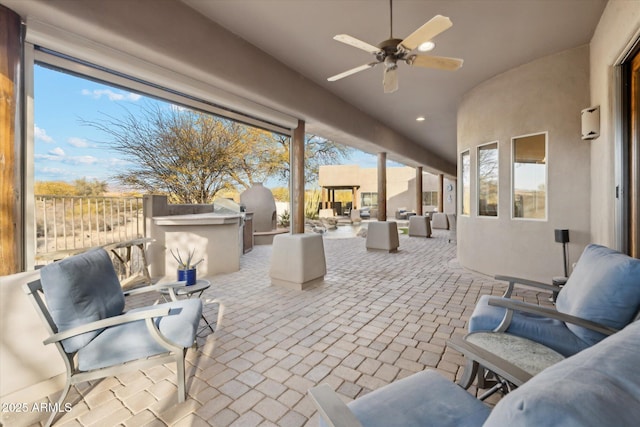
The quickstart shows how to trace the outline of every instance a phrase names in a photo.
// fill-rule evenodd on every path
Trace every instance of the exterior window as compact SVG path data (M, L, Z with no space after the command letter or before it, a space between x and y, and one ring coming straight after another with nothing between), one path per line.
M362 192L361 195L361 207L370 207L374 208L377 207L378 201L378 196L377 192Z
M470 215L470 202L471 198L470 191L470 180L471 176L470 165L470 151L466 151L461 154L461 163L462 167L461 176L461 205L460 209L461 211L461 215Z
M477 159L478 165L478 216L498 216L498 178L499 174L498 147L498 142L483 145L478 147L478 155Z
M422 193L422 197L423 205L426 206L437 206L438 204L438 192L436 191L427 191L429 192L424 192Z
M547 191L547 134L543 133L534 135L513 138L513 170L512 175L513 183L512 187L513 207L513 218L537 219L542 220L546 219Z

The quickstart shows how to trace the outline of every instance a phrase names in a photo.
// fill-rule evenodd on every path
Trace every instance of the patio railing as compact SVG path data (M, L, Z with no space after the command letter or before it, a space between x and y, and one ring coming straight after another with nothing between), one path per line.
M91 197L35 195L36 213L36 261L48 261L59 258L66 254L77 253L92 247L105 245L145 237L143 210L143 199L139 197Z

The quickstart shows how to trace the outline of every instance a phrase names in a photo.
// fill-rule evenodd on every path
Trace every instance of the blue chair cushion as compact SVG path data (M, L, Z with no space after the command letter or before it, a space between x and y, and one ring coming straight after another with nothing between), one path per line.
M514 311L512 320L507 330L511 334L527 338L551 348L568 357L590 346L590 344L582 340L571 331L564 322L535 315ZM483 295L479 300L469 320L469 332L490 331L498 327L506 312L503 307L490 306L488 302L490 298L501 298Z
M640 418L640 371L637 367L640 353L640 322L634 322L623 330L605 339L599 343L565 360L546 369L516 390L510 393L498 403L487 420L486 426L594 426L629 426L638 425Z
M80 370L85 371L106 367L167 352L166 348L157 343L148 331L144 319L106 329L85 346L78 351L78 366ZM202 303L200 299L188 299L129 310L129 313L165 307L170 308L170 315L155 319L156 324L163 335L174 344L186 348L190 347L194 342L202 312Z
M349 407L361 424L366 427L387 427L392 426L415 427L419 426L462 427L481 426L488 416L490 411L488 407L466 391L437 372L430 370L417 373L367 394L349 403Z
M108 254L104 249L96 249L47 265L41 269L41 281L45 296L46 303L59 332L91 322L121 314L125 305L125 299L118 278ZM64 340L62 344L66 352L73 353L87 344L102 331L93 331Z
M556 304L557 311L597 322L620 330L633 321L635 316L640 309L640 261L611 249L599 245L591 244L585 249L563 289L559 293ZM571 324L567 324L569 329L587 343L594 344L605 338L602 334Z

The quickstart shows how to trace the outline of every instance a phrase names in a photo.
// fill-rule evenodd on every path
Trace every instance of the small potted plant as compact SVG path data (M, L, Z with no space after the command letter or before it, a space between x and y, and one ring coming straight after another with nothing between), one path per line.
M197 265L201 263L205 259L202 259L195 263L192 263L193 258L195 253L195 249L191 251L188 251L188 256L183 260L179 250L174 251L170 250L171 254L178 263L177 276L177 281L186 281L186 286L190 286L195 284L197 279L196 270Z

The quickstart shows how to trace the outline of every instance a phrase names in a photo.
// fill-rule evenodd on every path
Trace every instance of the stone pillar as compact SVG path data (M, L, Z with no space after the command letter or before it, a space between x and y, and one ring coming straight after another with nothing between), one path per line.
M377 172L378 180L378 215L377 217L378 221L387 221L387 204L386 195L387 191L386 184L386 152L382 152L378 154L378 168Z
M423 185L423 167L416 167L416 207L416 215L420 216L423 215L423 205L422 201Z
M23 43L21 19L19 15L4 6L0 5L0 276L7 275L21 271L24 263L23 250L22 224L21 220L23 211L22 194L20 182L24 172L20 165L19 153L21 152L20 129L16 129L16 124L22 122L21 118L20 86L21 82L20 71L23 67L21 63Z
M444 177L443 173L438 175L439 180L438 189L438 212L443 212L444 210Z
M291 208L291 234L297 234L304 233L304 193L305 189L304 164L304 154L305 122L299 119L298 126L294 131L290 149L291 157L290 161L291 167L291 194L290 198Z

